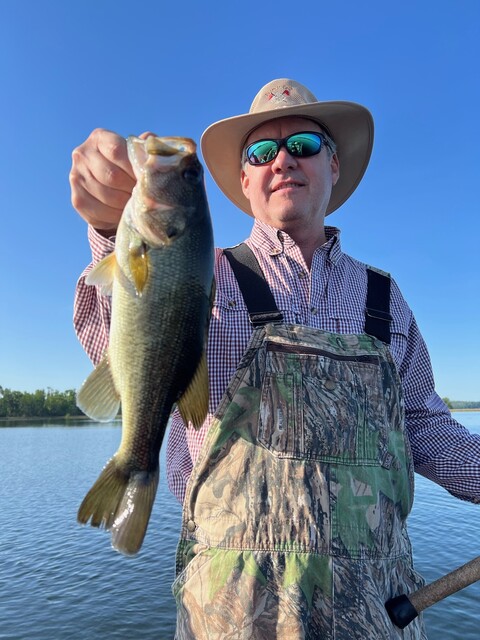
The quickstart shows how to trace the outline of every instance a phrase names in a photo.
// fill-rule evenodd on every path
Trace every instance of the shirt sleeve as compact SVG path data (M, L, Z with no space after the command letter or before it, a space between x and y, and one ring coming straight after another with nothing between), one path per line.
M115 249L114 238L108 239L100 235L93 227L88 226L88 237L92 253L92 261L85 269L78 280L75 293L73 322L76 334L87 355L95 365L99 362L108 344L111 313L111 297L103 295L99 287L86 284L85 279L94 266Z
M412 314L408 333L405 354L399 371L403 386L405 399L406 425L413 456L415 471L437 483L458 498L480 504L480 434L472 434L452 417L449 410L435 391L433 374L429 354L414 317Z
M167 481L169 489L179 502L183 504L187 483L193 467L192 459L189 450L185 432L186 427L177 409L172 415L168 436L166 452L166 469Z

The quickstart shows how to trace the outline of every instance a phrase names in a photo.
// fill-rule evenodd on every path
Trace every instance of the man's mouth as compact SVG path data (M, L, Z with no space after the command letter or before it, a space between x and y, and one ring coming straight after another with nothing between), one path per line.
M296 188L300 188L304 186L302 183L294 181L284 181L277 184L272 188L272 192L276 192L281 190L288 189Z

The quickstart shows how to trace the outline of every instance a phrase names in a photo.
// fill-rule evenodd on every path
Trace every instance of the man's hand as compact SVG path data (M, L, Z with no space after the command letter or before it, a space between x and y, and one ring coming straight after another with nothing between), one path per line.
M128 156L126 140L113 132L103 129L95 129L90 135L85 142L75 149L72 154L72 166L70 174L71 198L73 206L86 222L90 224L104 235L114 234L125 206L130 197L136 181ZM148 132L141 134L141 139L153 134Z

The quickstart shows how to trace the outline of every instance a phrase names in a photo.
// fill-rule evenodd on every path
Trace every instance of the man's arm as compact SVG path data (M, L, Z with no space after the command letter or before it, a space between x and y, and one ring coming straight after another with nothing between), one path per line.
M78 339L89 357L95 365L99 362L108 344L111 312L111 297L103 295L98 287L86 284L85 280L88 274L97 263L114 250L114 239L108 239L104 237L91 226L88 226L88 234L92 255L92 261L83 272L78 280L75 293L73 322Z
M456 497L473 502L480 503L480 435L471 433L464 427L452 418L449 410L435 391L430 359L425 343L412 316L408 334L407 347L400 371L405 397L406 425L415 465L415 471L439 484Z

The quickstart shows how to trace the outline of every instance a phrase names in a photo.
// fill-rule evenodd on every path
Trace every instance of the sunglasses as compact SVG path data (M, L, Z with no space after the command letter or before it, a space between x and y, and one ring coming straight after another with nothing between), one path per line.
M319 132L311 132L307 131L292 134L282 139L264 139L254 142L246 147L245 152L246 159L251 165L256 166L272 162L277 156L281 148L285 147L290 155L299 158L309 157L320 153L323 144L331 148L329 142L323 134Z

